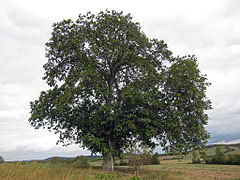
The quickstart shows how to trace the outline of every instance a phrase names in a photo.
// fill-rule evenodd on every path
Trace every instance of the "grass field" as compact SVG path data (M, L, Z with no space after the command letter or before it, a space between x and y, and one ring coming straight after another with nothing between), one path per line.
M109 174L105 174L101 169L101 161L91 163L91 168L83 169L77 168L65 163L36 162L6 162L0 164L0 179L3 180L81 180L104 179L115 179L124 180L131 179L132 171L129 167L116 167L114 173ZM163 180L161 179L170 180L200 180L227 179L236 179L240 180L240 165L221 165L199 164L191 164L191 160L187 158L181 161L177 160L162 160L160 165L150 165L141 167L139 174L142 180Z

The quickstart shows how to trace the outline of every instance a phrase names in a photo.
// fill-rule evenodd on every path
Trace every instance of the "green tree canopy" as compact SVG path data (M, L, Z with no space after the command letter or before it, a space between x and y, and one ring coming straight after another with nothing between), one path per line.
M82 15L75 21L65 20L54 24L51 38L46 44L46 56L48 60L44 66L45 74L43 78L51 88L46 91L42 91L38 100L31 102L31 115L29 122L35 128L45 127L60 135L59 142L66 144L73 143L79 144L94 153L102 153L104 157L104 170L113 171L113 158L120 155L133 140L137 141L152 147L160 145L170 151L184 151L202 146L209 136L204 127L207 123L208 116L204 111L210 109L210 101L205 97L207 84L205 76L200 74L198 67L197 60L194 56L180 57L173 57L172 52L168 50L167 44L162 40L150 39L142 32L139 24L132 21L130 14L125 15L121 12L107 10L96 15L89 13Z

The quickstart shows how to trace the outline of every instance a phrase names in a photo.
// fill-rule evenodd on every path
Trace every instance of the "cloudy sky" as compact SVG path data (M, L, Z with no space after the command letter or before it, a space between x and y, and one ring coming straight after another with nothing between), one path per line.
M41 159L52 156L75 156L90 153L76 146L64 147L55 144L59 136L45 130L36 130L29 125L28 121L30 109L29 102L37 99L41 91L48 88L42 78L44 72L42 66L47 60L45 56L45 43L50 37L52 24L63 19L76 19L80 13L85 14L88 10L95 14L106 9L122 11L126 14L130 12L135 21L139 22L148 37L162 39L166 42L175 55L195 54L198 58L199 66L203 74L207 74L208 80L212 85L208 89L207 94L213 104L214 109L208 113L211 119L206 127L211 134L210 143L222 142L223 143L240 142L240 0L234 0L156 0L143 1L139 0L123 0L119 1L107 0L90 0L86 1L76 0L65 1L61 0L0 0L0 122L0 155L6 160Z

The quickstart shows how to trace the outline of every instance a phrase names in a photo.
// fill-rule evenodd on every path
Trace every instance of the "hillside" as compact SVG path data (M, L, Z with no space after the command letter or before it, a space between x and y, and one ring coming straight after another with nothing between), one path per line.
M221 146L224 153L226 155L240 154L240 145L239 143L237 144L215 144L207 145L206 152L208 156L212 156L216 155L216 148L217 146Z

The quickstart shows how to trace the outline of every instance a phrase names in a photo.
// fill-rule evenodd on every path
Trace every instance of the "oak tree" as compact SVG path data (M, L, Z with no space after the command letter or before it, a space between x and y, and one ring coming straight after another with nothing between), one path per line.
M113 159L124 151L133 140L152 147L160 145L170 152L179 152L200 147L204 144L209 136L204 127L207 123L208 117L205 111L211 108L210 103L206 96L206 89L208 85L205 75L201 74L197 64L197 60L194 56L174 57L163 40L150 39L142 32L139 24L132 21L131 14L125 15L121 12L107 10L96 15L89 12L85 15L80 15L76 21L64 20L54 24L51 38L46 44L46 55L47 61L44 66L45 74L43 78L50 87L48 91L42 91L38 100L31 102L31 116L28 121L35 128L45 127L59 135L59 142L65 144L76 143L94 153L101 153L104 158L103 167L105 171L114 171Z

